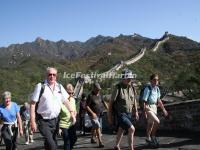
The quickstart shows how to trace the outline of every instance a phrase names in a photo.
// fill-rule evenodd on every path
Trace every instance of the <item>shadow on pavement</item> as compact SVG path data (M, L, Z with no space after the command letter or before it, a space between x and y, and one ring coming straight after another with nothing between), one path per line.
M176 142L164 144L160 144L159 147L160 148L170 148L168 149L172 148L179 147L186 145L188 146L189 145L195 145L200 143L198 142L200 141L196 140L195 141L190 139L188 140L187 140ZM142 146L136 146L135 149L136 150L151 149L158 149L152 146L144 145L140 145ZM181 149L180 147L179 149Z

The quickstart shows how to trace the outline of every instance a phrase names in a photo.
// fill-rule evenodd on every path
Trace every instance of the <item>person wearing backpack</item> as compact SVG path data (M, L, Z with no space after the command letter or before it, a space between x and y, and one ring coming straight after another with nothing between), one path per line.
M48 67L46 73L46 80L42 83L38 83L35 88L33 94L31 98L30 107L30 120L31 128L33 132L36 132L38 124L38 128L40 132L44 138L44 144L45 150L56 150L57 148L57 143L56 136L58 131L59 125L59 121L58 117L61 110L62 103L66 106L70 113L72 121L72 124L75 124L76 120L73 109L70 105L70 103L68 99L69 95L66 91L63 86L56 81L57 79L57 69L52 67Z
M85 115L87 111L86 110L86 103L87 97L85 93L83 93L81 97L81 99L79 105L79 121L80 133L84 135L85 135Z
M127 69L122 72L122 79L114 88L112 94L111 99L109 103L108 118L109 124L113 125L113 115L116 115L117 120L118 124L118 127L116 139L116 144L114 148L114 150L120 150L120 145L123 135L124 131L127 130L128 132L128 138L129 150L133 150L134 148L134 138L135 128L132 122L133 120L133 116L135 116L135 119L138 120L139 118L138 112L137 110L136 93L132 84L132 80L134 77L131 71Z
M159 145L158 141L156 137L156 132L159 126L160 122L159 118L157 116L157 106L159 106L162 110L165 116L169 115L168 114L160 98L160 91L158 85L159 78L158 74L152 74L150 77L150 85L145 87L142 98L143 100L143 106L142 106L147 120L146 137L146 142L149 144L153 144L153 146L158 147Z

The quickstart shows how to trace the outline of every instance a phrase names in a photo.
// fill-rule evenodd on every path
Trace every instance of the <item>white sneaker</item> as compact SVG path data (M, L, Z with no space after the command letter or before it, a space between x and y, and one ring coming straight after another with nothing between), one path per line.
M28 145L29 144L28 140L26 143L25 141L25 145Z
M35 140L30 140L30 143L33 143L34 141Z

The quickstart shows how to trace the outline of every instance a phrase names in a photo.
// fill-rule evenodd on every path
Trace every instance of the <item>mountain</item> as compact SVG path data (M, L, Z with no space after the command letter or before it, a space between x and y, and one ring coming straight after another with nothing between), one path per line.
M23 61L24 60L30 57L36 57L49 58L57 60L67 59L71 59L82 58L80 57L91 55L91 53L95 52L102 53L107 53L108 51L112 51L116 49L120 51L124 49L128 52L129 51L131 52L136 51L140 48L145 45L148 46L152 42L154 41L147 38L138 37L126 36L120 35L119 37L115 38L109 37L105 37L100 35L98 36L90 39L84 43L78 41L72 42L66 42L63 40L56 42L51 41L47 40L43 40L43 39L38 37L34 42L27 42L23 44L13 44L8 47L6 47L0 48L0 62L1 66L17 65Z
M128 66L124 66L133 70L138 75L137 80L143 82L148 81L149 74L156 72L160 74L163 81L168 86L179 89L183 89L186 85L185 83L192 78L196 82L197 75L200 62L200 43L187 38L188 37L179 36L168 34L169 40L160 45L155 53L152 49L165 35L159 39L153 39L142 36L138 34L133 35L120 35L117 37L103 36L99 35L91 38L85 42L81 42L77 41L73 42L67 42L63 40L55 42L43 39L38 37L35 41L21 44L13 44L7 47L0 48L0 90L1 94L5 90L10 90L19 101L24 101L32 91L36 83L42 81L44 77L44 69L49 66L54 66L58 68L59 72L59 79L62 83L71 82L75 83L75 79L69 79L63 78L64 72L68 73L81 72L85 73L98 72L100 73L108 70L115 65L122 61L125 61L137 55L144 46L147 49L145 55L137 62ZM112 80L107 80L101 84L105 84L105 92L110 93L110 86L116 81ZM184 83L180 82L179 78L186 82ZM195 82L192 86L196 86ZM85 88L89 88L87 84ZM185 77L181 74L187 75Z
M61 40L57 42L53 42L48 40L44 40L40 38L35 38L37 39L33 42L21 44L13 44L6 48L0 48L0 59L2 60L0 63L5 66L14 65L18 64L22 61L30 57L34 57L51 58L59 60L60 59L74 58L80 56L81 52L83 51L83 47L81 42L68 42L68 43L63 40Z

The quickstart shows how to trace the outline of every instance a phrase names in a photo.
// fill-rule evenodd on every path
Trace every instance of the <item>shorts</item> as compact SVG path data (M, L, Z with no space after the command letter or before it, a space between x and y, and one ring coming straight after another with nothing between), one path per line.
M91 119L92 127L92 128L96 129L101 128L100 120L98 116L97 118L93 119Z
M156 116L157 114L157 108L156 104L147 104L146 109L147 113L148 111L152 111Z
M147 110L147 122L149 123L153 123L154 121L159 122L159 120L157 116L157 107L154 103L153 105L147 105L146 112Z
M130 113L120 113L117 115L118 125L118 126L125 130L128 130L133 124L132 123L133 119L132 118L132 114Z

